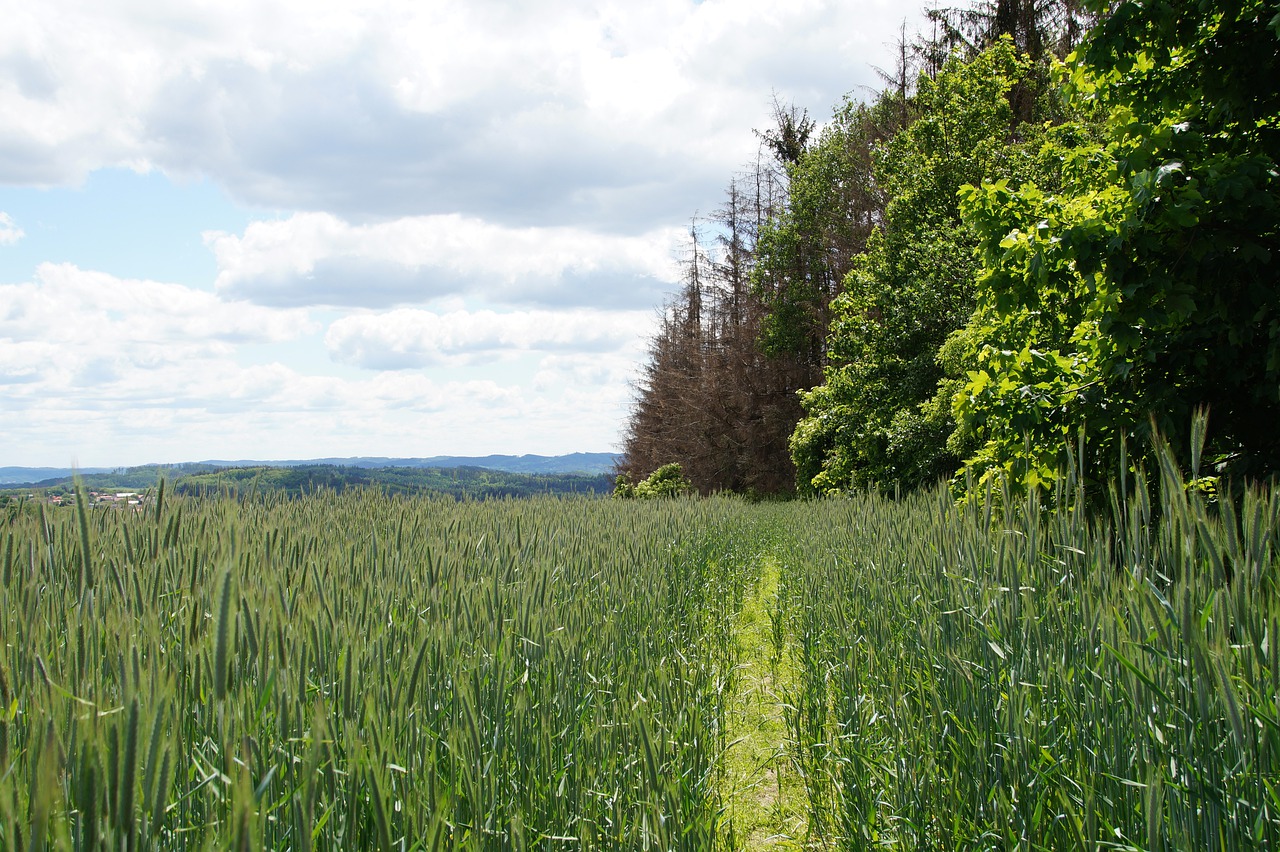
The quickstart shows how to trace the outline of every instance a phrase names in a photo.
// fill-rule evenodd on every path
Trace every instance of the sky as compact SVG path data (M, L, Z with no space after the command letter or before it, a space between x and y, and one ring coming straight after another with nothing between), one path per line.
M918 5L882 0L651 0L647 3L495 0L160 2L156 0L0 0L0 182L0 465L93 467L204 460L508 454L617 451L647 342L664 298L678 286L676 260L691 217L715 210L732 175L754 159L775 98L824 119L844 97L865 98L888 66L900 25L918 20Z

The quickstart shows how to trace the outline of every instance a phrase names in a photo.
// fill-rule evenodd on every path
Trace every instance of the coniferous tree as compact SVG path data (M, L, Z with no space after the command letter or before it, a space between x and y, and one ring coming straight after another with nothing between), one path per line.
M724 490L770 493L791 489L794 478L786 443L794 397L794 378L786 374L781 364L765 356L758 344L763 311L750 285L760 227L775 217L785 193L774 163L761 157L750 171L731 180L724 202L709 221L691 226L682 265L684 273L681 291L665 306L658 330L650 342L649 357L637 387L637 395L625 437L625 459L621 471L637 482L667 463L678 462L691 483L703 493Z

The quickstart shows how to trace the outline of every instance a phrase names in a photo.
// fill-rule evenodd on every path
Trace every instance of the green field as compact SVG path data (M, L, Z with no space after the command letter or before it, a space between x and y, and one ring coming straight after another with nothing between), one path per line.
M757 505L731 498L630 501L566 498L472 502L361 491L154 499L143 512L11 504L1 509L0 842L8 849L849 849L1280 848L1280 679L1275 549L1280 503L1269 491L1211 506L1173 481L1152 500L1141 485L1097 520L1080 501L1050 509L1006 498L1004 508L957 508L946 492Z

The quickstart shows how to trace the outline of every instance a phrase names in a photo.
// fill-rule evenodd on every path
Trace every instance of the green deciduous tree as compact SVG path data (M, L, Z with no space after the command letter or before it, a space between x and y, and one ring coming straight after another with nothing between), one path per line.
M821 492L862 486L911 487L952 473L959 463L955 448L947 446L953 427L949 398L958 389L947 374L962 375L955 345L938 355L948 337L965 325L973 310L976 238L960 220L958 187L998 176L1035 176L1050 170L1039 158L1040 140L1052 130L1016 122L1007 95L1032 69L1006 39L968 61L952 60L934 79L922 78L913 105L918 118L877 150L875 184L889 201L881 222L844 282L844 292L834 303L825 382L802 397L807 414L791 437L800 487Z
M1280 463L1280 264L1280 85L1280 4L1272 0L1133 0L1114 4L1071 62L1064 80L1073 102L1105 110L1108 136L1104 143L1081 143L1057 152L1070 176L1066 192L996 181L965 190L964 220L980 240L982 261L978 305L967 332L973 369L954 406L962 428L981 445L967 465L980 476L1003 470L1027 486L1053 480L1064 464L1063 447L1083 432L1090 468L1112 471L1122 434L1144 433L1153 421L1176 448L1185 447L1195 409L1209 409L1210 427L1206 456L1243 475L1269 474Z

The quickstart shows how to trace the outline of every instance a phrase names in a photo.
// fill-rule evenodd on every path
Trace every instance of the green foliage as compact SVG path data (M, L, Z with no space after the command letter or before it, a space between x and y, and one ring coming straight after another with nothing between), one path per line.
M614 497L627 498L648 499L686 495L692 492L692 485L684 476L680 463L669 463L660 467L638 483L633 483L629 475L625 473L618 475L614 492Z
M921 78L913 106L918 118L877 150L875 180L889 201L882 221L844 282L844 291L835 302L829 340L830 362L822 385L802 396L807 416L798 426L790 441L801 488L821 493L857 487L911 488L950 474L959 465L950 400L963 373L963 355L953 346L940 356L940 349L973 313L976 237L960 219L958 187L999 175L1020 180L1047 177L1058 165L1040 151L1042 140L1068 132L1043 126L1017 125L1009 101L1010 90L1029 79L1034 69L1004 40L967 62L952 59L935 79Z
M980 299L970 325L972 370L954 406L958 420L981 448L966 464L975 482L1000 470L1025 487L1052 482L1064 471L1063 440L1083 434L1089 469L1111 469L1124 434L1144 435L1152 422L1178 446L1184 446L1194 410L1209 409L1211 428L1205 456L1234 474L1265 475L1280 469L1280 297L1275 263L1280 247L1280 65L1280 4L1262 1L1169 3L1147 0L1117 4L1077 53L1062 78L1074 103L1106 111L1106 143L1045 144L1064 164L1065 188L997 181L965 189L964 219L981 241Z

